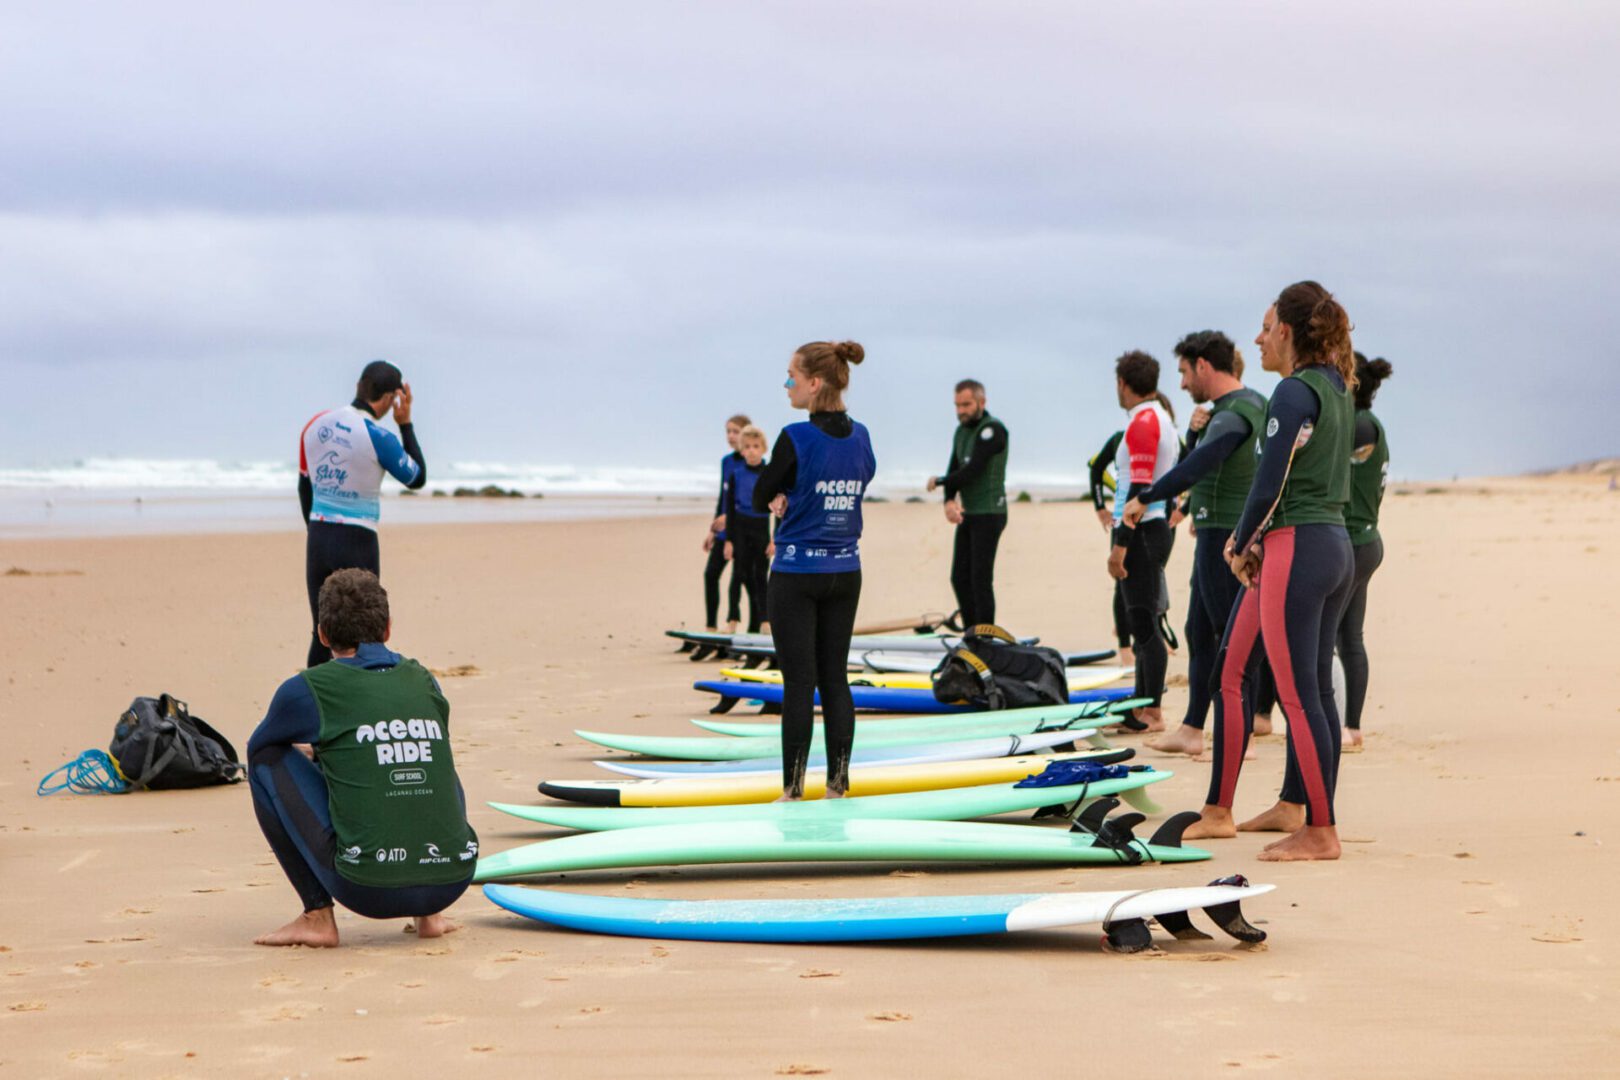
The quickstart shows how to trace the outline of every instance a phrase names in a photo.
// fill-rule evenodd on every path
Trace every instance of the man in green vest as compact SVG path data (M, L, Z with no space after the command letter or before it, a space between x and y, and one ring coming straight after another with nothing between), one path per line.
M951 580L964 627L995 622L994 566L999 540L1008 520L1005 484L1008 438L1005 426L985 410L986 395L983 383L967 378L956 384L954 401L958 425L946 474L928 479L927 490L944 487L945 516L956 528Z
M283 682L248 745L248 772L255 813L267 841L304 905L304 913L285 926L256 940L259 945L333 947L339 944L334 902L370 919L411 918L419 938L437 937L456 929L441 913L458 899L472 881L479 840L466 819L464 796L454 765L449 733L449 706L426 668L387 649L391 628L387 595L372 572L347 568L328 575L318 594L318 634L334 657Z
M1127 503L1123 513L1126 524L1140 518L1149 502L1175 498L1190 489L1186 514L1195 532L1195 552L1185 633L1189 652L1189 700L1183 724L1148 744L1162 751L1198 755L1204 748L1203 731L1215 686L1220 639L1242 587L1227 566L1223 550L1245 504L1256 465L1255 441L1264 424L1266 399L1256 391L1244 387L1237 373L1238 356L1232 341L1220 331L1207 330L1187 335L1175 347L1183 388L1197 404L1210 404L1209 419L1195 435L1197 440L1190 453L1152 486ZM1245 699L1252 709L1252 689Z

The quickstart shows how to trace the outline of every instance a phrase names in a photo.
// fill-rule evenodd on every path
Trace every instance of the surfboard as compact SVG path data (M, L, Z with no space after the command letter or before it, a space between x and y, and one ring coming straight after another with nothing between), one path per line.
M858 740L924 735L956 738L993 733L1019 733L1063 726L1071 728L1109 722L1108 718L1135 707L1149 704L1149 699L1127 699L1111 702L1095 702L1066 706L1047 706L1025 709L888 717L861 717L858 724ZM716 733L751 738L780 736L781 719L732 721L705 717L691 719L694 725ZM822 724L819 719L815 721L818 732Z
M1157 919L1179 938L1206 938L1202 931L1178 932L1192 909L1205 909L1223 930L1244 941L1263 941L1265 933L1249 925L1238 912L1240 902L1271 892L1275 885L1219 884L1128 891L810 899L666 900L599 896L494 884L484 886L485 897L514 914L569 929L639 938L756 943L816 943L897 940L992 934Z
M850 686L932 690L932 680L929 673L874 673L852 674L847 678ZM1121 667L1094 667L1068 675L1068 687L1071 692L1098 688L1132 675L1132 669ZM783 681L783 672L775 669L722 668L718 673L723 678L742 682L781 685Z
M855 708L900 713L939 713L985 711L966 704L939 703L928 689L887 688L852 685L850 689ZM783 686L764 683L744 683L732 681L702 680L693 684L695 689L727 699L762 702L779 706L783 699ZM1131 686L1071 691L1070 703L1117 700L1133 694ZM819 706L819 692L815 700Z
M1095 864L1127 865L1145 862L1185 862L1212 858L1206 850L1178 846L1185 815L1176 816L1148 841L1131 838L1110 844L1100 836L1017 825L968 822L869 820L784 822L756 821L657 826L573 835L526 845L478 859L474 882L552 873L656 866L807 862L925 862ZM1165 829L1179 821L1179 827L1167 838Z
M1048 731L1069 731L1072 738L1086 738L1103 747L1108 743L1094 731L1097 722L1075 720L1082 706L1055 706L1024 710L1007 710L950 717L953 723L932 729L921 726L892 732L870 726L863 720L858 727L857 746L867 750L1004 735L1020 735ZM747 738L719 737L715 735L665 736L616 733L576 729L575 735L597 745L651 757L701 761L757 758L780 753L780 722L767 726L770 730ZM823 743L822 725L814 727L813 746ZM1090 733L1082 736L1078 729L1092 728Z
M641 779L625 777L597 780L542 780L537 787L541 794L565 801L607 807L655 807L770 803L782 794L780 776L748 776L728 779ZM859 796L935 790L1016 781L1041 772L1053 761L1095 759L1095 751L913 765L859 766L850 769L850 796ZM805 796L817 800L825 791L825 774L811 771L805 779Z
M851 636L851 650L918 651L933 652L942 651L946 647L941 643L946 636L936 632L920 634L876 635ZM771 634L726 633L703 631L665 630L667 636L696 644L729 649L775 650L774 640ZM947 636L960 638L960 634Z
M1005 735L975 739L904 745L873 750L856 748L852 754L851 767L862 765L899 765L949 762L1035 754L1059 747L1072 750L1080 732L1061 731L1026 735ZM606 770L634 777L715 778L755 775L782 775L782 756L778 754L747 759L710 761L642 761L598 760L593 763ZM807 770L822 771L828 766L825 752L814 750L807 757ZM1108 760L1122 752L1109 747L1091 750L1096 760ZM758 740L738 740L751 744Z
M603 831L655 825L711 823L759 820L783 821L834 819L968 820L1121 794L1134 809L1150 815L1161 811L1143 788L1169 778L1173 771L1138 765L1127 777L1051 787L1020 787L1011 782L961 788L837 799L721 806L649 807L585 807L566 805L535 806L490 802L492 808L526 821L582 831Z

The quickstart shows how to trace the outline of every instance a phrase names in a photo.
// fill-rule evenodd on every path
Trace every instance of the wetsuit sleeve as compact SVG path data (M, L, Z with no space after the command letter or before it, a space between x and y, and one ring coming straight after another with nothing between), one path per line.
M721 460L721 480L713 517L718 517L727 513L727 497L730 486L730 480L729 457Z
M1135 529L1121 521L1123 507L1132 498L1138 498L1153 482L1153 474L1157 459L1160 434L1160 423L1157 411L1143 408L1130 422L1124 434L1124 439L1129 458L1130 475L1128 489L1122 478L1116 478L1116 522L1113 534L1114 546L1128 546Z
M312 483L307 474L301 474L298 481L298 493L301 511L304 522L308 525L313 503L313 492Z
M761 472L753 493L753 508L756 513L765 513L769 511L771 501L778 495L790 490L797 481L797 459L792 439L785 430L780 433L772 450L769 461Z
M1362 414L1357 416L1353 431L1352 461L1365 461L1378 444L1378 428L1369 416Z
M1251 543L1263 520L1275 505L1285 484L1296 437L1306 422L1314 422L1320 414L1320 403L1315 392L1301 379L1287 377L1279 385L1271 399L1261 456L1249 495L1233 537L1236 550L1242 551Z
M1090 463L1090 491L1095 510L1108 508L1108 496L1104 480L1107 470L1117 451L1123 432L1115 432L1107 441Z
M967 461L958 464L953 453L953 469L943 478L948 497L984 472L994 456L1007 448L1008 436L1005 427L998 421L993 421L984 429L991 434L988 440L982 436L975 440Z
M314 743L319 740L320 719L317 703L307 682L301 676L294 676L281 684L271 702L266 715L250 737L246 750L249 758L265 747L290 745L294 743Z
M417 474L415 479L404 484L409 490L420 490L427 481L427 473L425 461L414 430L414 424L407 423L400 426L401 440L404 451L417 466Z
M1200 434L1204 437L1193 450L1184 456L1178 464L1137 496L1145 503L1168 500L1184 493L1238 450L1251 431L1248 422L1234 411L1224 411L1215 415Z
M416 446L413 425L403 425L401 438L397 438L386 429L368 420L366 426L377 460L388 473L409 488L419 488L425 481L425 465L419 461L420 450L418 445L413 456L401 439L407 440L411 446Z
M952 475L958 473L960 466L956 453L953 447L946 470L938 479L943 492L943 501L948 502L954 499L957 489L952 480Z
M728 538L736 535L737 525L736 516L741 512L737 504L737 483L728 481L723 489L724 513L726 519L725 528Z

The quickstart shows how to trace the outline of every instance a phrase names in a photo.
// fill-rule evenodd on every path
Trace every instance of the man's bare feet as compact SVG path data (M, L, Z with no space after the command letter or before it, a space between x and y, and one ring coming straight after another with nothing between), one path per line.
M1140 708L1132 710L1132 718L1146 727L1134 727L1123 724L1117 724L1103 729L1108 734L1150 734L1164 732L1165 728L1161 708Z
M1256 736L1273 734L1273 724L1271 714L1267 713L1257 713L1254 718L1253 730L1252 734Z
M1262 861L1284 861L1337 860L1341 855L1340 843L1334 826L1324 826L1318 827L1304 826L1283 840L1269 846L1256 857Z
M1363 732L1358 728L1350 728L1346 727L1342 729L1342 740L1341 753L1358 753L1364 750Z
M835 788L829 785L825 790L823 796L823 800L842 799L848 797L847 789Z
M1163 753L1191 755L1195 757L1203 752L1205 744L1202 729L1192 727L1186 724L1181 724L1175 729L1156 738L1147 740L1145 746Z
M413 932L422 940L440 937L456 931L461 928L441 913L426 916L414 917L404 932Z
M727 633L732 634L737 634L739 623L735 620L731 620L727 622Z
M1237 834L1230 808L1211 805L1206 805L1200 809L1200 820L1187 828L1183 834L1183 839L1189 840L1227 838L1234 838Z
M782 803L802 801L802 793L797 794L784 791L783 794L773 801L776 803Z
M1305 807L1300 804L1295 804L1279 800L1273 807L1254 817L1243 822L1237 826L1238 831L1247 832L1259 831L1292 833L1305 825Z
M1120 666L1130 667L1134 665L1134 650L1128 646L1117 649L1117 659Z
M278 930L255 938L255 944L266 946L303 946L321 948L338 947L339 936L333 907L329 906L304 913Z

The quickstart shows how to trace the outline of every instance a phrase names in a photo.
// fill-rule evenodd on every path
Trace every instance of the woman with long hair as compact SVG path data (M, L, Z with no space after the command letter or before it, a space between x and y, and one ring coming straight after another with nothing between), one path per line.
M1337 650L1345 673L1346 695L1343 737L1349 746L1359 751L1363 741L1360 723L1369 680L1369 665L1363 635L1369 581L1383 561L1384 547L1378 528L1379 513L1388 473L1389 451L1383 423L1372 413L1372 405L1381 383L1393 373L1392 365L1383 358L1370 360L1356 353L1355 422L1350 474L1350 498L1346 511L1346 523L1353 554L1353 584L1337 631Z
M816 341L802 346L791 356L785 386L791 407L809 412L809 419L784 427L754 488L753 503L757 510L769 509L781 519L775 534L775 553L768 589L769 621L784 684L782 715L783 801L802 798L814 727L815 699L819 688L827 759L826 798L839 798L847 794L855 721L846 667L861 587L859 542L862 531L862 503L876 466L867 428L849 418L841 396L849 383L850 367L864 361L864 349L857 343Z
M1332 652L1352 578L1352 555L1343 512L1350 495L1350 459L1354 421L1355 362L1346 310L1318 282L1304 281L1286 287L1266 312L1257 340L1264 368L1285 376L1270 399L1254 482L1226 550L1229 565L1246 588L1229 621L1223 640L1211 784L1201 822L1188 829L1188 837L1235 837L1232 803L1251 731L1242 700L1244 679L1258 659L1257 643L1262 637L1288 727L1289 762L1281 802L1242 826L1245 830L1290 832L1259 855L1269 861L1336 859L1341 854L1333 810L1340 744L1339 718L1332 694Z

